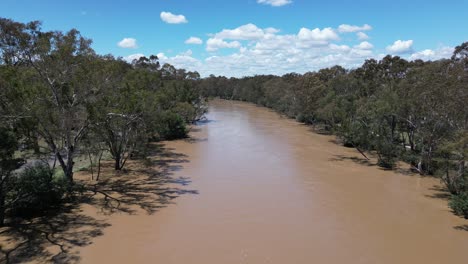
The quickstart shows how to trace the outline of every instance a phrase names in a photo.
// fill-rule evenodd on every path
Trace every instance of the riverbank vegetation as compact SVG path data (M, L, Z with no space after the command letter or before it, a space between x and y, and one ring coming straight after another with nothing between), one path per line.
M0 17L0 176L0 225L4 225L7 218L37 211L41 211L57 206L82 188L74 179L77 159L89 158L92 173L99 179L100 163L103 156L109 156L113 161L115 170L122 171L128 159L144 158L147 153L148 143L161 140L179 139L187 136L189 124L201 118L206 112L205 100L195 84L201 78L197 72L188 72L168 64L160 65L157 56L142 57L130 63L110 55L97 55L91 47L91 40L84 37L75 28L67 32L55 31L42 31L40 22L21 23Z
M379 166L391 170L399 159L408 162L413 170L423 175L435 175L439 177L452 195L450 205L457 214L468 217L468 173L466 167L468 156L468 43L464 43L456 48L451 59L428 62L417 60L412 62L396 56L387 56L378 61L374 59L366 60L362 66L351 70L337 66L303 74L292 73L281 76L263 75L241 78L231 78L211 76L200 81L200 85L206 96L219 97L224 99L245 101L268 107L306 124L312 124L338 136L345 146L357 148L365 157L367 151L377 154Z
M42 30L39 22L21 23L1 18L0 25L0 226L13 216L55 207L84 188L74 181L77 158L89 160L89 168L94 180L99 180L102 158L107 157L112 160L114 170L121 171L130 159L145 158L150 142L183 138L187 136L189 124L203 117L206 111L205 97L214 97L245 101L268 107L306 124L311 124L338 136L344 145L358 149L363 156L370 152L377 154L379 166L391 170L399 159L408 162L413 170L423 175L437 175L452 195L450 205L457 214L468 217L468 174L466 167L468 152L468 43L463 43L455 49L452 58L432 62L408 61L399 57L387 56L379 60L369 59L360 67L350 70L337 66L303 74L290 73L282 76L264 75L242 78L210 77L202 79L198 73L176 68L168 64L161 65L157 56L142 57L130 63L110 55L98 55L91 47L91 41L74 29L67 32Z

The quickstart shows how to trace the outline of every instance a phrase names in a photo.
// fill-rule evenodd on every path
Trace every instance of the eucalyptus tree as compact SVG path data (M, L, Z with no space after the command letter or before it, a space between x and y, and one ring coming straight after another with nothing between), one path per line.
M92 81L98 69L94 62L96 56L90 46L92 41L83 37L74 29L67 32L54 31L42 32L38 21L25 24L6 19L0 19L0 46L2 57L2 64L12 67L19 65L31 73L25 76L27 82L11 88L20 91L20 96L9 98L31 121L37 124L36 130L60 165L67 180L71 183L73 182L73 172L74 158L77 153L80 141L86 133L90 124L87 109L99 89L98 82Z
M127 160L139 146L143 146L147 143L146 136L146 120L144 119L145 111L149 112L148 105L144 102L151 97L149 93L130 82L126 82L126 76L131 73L132 69L129 65L122 61L114 60L108 60L105 69L108 74L111 81L102 89L102 95L97 103L93 105L93 132L96 136L95 138L100 139L106 146L111 155L114 160L114 166L115 170L122 170ZM132 78L136 77L132 74Z

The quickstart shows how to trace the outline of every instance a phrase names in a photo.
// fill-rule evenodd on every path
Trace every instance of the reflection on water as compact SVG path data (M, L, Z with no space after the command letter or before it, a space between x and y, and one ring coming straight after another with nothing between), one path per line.
M447 208L446 201L437 197L438 180L381 170L372 164L365 164L357 152L335 144L332 137L311 133L307 127L282 117L266 109L239 102L213 101L207 121L199 123L192 133L192 140L168 142L167 146L187 155L189 161L175 176L191 178L190 188L198 191L199 195L179 197L175 204L150 216L121 216L111 220L112 226L90 246L82 250L83 263L113 262L118 263L282 263L468 263L468 243L467 222L452 215Z

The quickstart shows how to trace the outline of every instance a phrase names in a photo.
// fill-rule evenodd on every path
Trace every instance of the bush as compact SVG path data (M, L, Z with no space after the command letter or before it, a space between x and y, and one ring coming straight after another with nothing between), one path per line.
M192 105L186 102L178 102L175 107L170 110L175 113L176 113L183 118L186 123L192 123L196 118L197 117L196 110Z
M465 218L468 219L468 194L467 192L456 195L452 195L452 196L449 202L449 205L455 213L456 214Z
M299 123L309 124L313 124L313 121L314 119L312 115L308 115L303 113L299 113L296 117L296 121L301 122Z
M160 139L171 140L185 138L187 137L188 131L184 119L179 115L172 112L168 111L162 114L157 126L157 132L160 138Z
M46 165L34 165L36 166L26 168L25 170L12 177L8 184L10 185L10 190L8 194L8 200L12 202L10 207L13 214L21 216L29 216L57 206L62 202L62 199L68 188L68 184L64 177L54 177L54 172Z
M397 159L397 157L391 146L387 146L389 147L386 147L379 149L378 154L378 160L377 164L381 167L387 169L392 169L395 167Z

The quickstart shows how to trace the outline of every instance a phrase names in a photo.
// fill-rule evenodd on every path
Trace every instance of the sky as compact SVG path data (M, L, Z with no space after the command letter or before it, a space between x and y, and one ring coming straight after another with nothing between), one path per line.
M359 67L367 58L379 59L388 54L412 60L416 59L431 60L451 57L454 47L468 40L468 15L463 11L468 10L468 0L433 1L429 0L396 0L388 1L366 0L317 1L309 0L135 0L82 0L78 1L52 0L0 0L0 16L22 22L41 20L43 30L56 30L67 31L75 27L84 36L93 40L93 49L99 54L110 54L130 61L141 56L157 55L162 63L169 63L177 67L199 72L203 78L211 74L238 77L265 74L281 75L292 72L303 73L337 65L347 68Z

